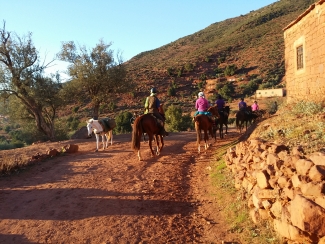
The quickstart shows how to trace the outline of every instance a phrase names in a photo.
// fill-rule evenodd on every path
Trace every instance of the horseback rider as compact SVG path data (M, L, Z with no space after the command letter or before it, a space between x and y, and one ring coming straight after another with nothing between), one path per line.
M211 122L213 123L212 115L209 111L208 113L207 110L210 106L208 100L204 97L204 93L203 92L199 92L198 95L198 99L196 100L195 107L197 110L194 115L195 118L198 114L202 114L207 115Z
M259 109L259 105L258 107L257 101L254 101L254 102L251 106L253 112L256 111L260 110Z
M152 114L156 117L158 122L158 126L160 127L160 131L159 134L164 136L168 136L168 132L165 131L164 125L164 121L165 121L163 117L159 112L158 109L160 106L160 101L157 97L156 95L157 93L157 89L154 87L153 87L150 92L151 92L150 96L147 97L145 103L145 114L150 113Z
M220 94L218 94L217 99L215 103L217 105L218 111L219 114L223 114L225 105L225 102L222 98Z
M244 98L239 99L241 100L238 105L239 106L239 110L242 111L246 111L247 107L247 105L245 101L244 102Z

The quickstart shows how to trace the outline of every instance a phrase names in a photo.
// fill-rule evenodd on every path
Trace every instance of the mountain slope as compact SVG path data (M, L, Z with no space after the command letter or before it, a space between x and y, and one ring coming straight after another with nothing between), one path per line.
M128 67L130 77L137 83L138 88L133 94L134 98L147 95L151 86L157 86L164 98L168 98L168 88L173 86L177 89L174 94L184 97L190 96L198 90L196 85L200 80L216 78L217 70L223 72L226 67L235 64L237 68L235 74L238 77L242 76L244 80L249 80L251 75L259 76L265 82L271 82L278 85L284 79L284 49L283 28L294 20L312 4L317 1L311 0L281 0L255 11L233 18L212 24L206 28L195 33L181 38L171 43L150 51L142 52L124 64Z

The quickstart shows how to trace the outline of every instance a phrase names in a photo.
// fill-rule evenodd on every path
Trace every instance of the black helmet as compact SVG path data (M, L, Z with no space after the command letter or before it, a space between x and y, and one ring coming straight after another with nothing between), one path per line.
M220 94L218 94L217 98L220 99L222 98Z
M241 98L241 101L244 101L244 98Z
M154 87L153 88L152 87L150 91L152 92L150 93L157 93L157 89Z

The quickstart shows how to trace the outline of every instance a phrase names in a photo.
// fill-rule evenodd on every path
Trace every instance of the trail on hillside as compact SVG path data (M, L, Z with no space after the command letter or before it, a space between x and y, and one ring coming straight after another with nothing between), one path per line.
M234 241L241 243L233 233L229 233L227 224L220 216L221 207L212 199L209 178L209 165L214 156L214 151L224 145L238 139L238 134L232 128L225 140L218 139L209 150L199 155L197 152L195 132L172 133L165 140L165 146L160 157L150 157L148 143L141 142L141 149L144 160L140 162L130 146L131 134L114 136L114 144L104 151L94 152L96 146L94 139L72 140L59 143L43 143L20 149L15 149L18 154L44 152L50 148L56 148L62 144L76 144L80 147L77 153L56 157L32 166L17 174L0 178L0 243L219 243L223 241Z

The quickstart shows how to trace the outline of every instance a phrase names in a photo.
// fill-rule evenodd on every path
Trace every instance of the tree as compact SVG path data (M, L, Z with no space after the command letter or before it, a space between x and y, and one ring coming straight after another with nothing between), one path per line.
M189 114L185 115L183 115L181 107L179 106L170 105L167 109L165 114L166 118L166 122L168 126L168 130L173 131L184 131L190 128L193 129L194 127L194 125L191 117Z
M118 54L116 63L113 57L113 51L108 48L112 45L110 44L106 44L101 40L92 50L88 50L85 46L77 48L73 41L63 43L60 53L58 55L59 59L70 63L68 70L69 75L72 77L71 84L66 87L70 87L69 92L70 97L76 97L77 96L85 99L85 95L89 99L93 107L93 116L98 118L101 103L105 102L114 101L116 98L116 94L128 92L132 90L132 82L126 78L126 70L122 63L121 57Z
M37 129L44 134L51 140L55 140L54 121L56 115L56 111L61 104L59 94L61 87L59 75L55 78L44 77L44 71L49 64L40 64L38 52L32 43L31 32L25 37L21 38L17 35L5 30L5 21L0 32L0 96L6 101L11 101L11 96L16 98L13 100L19 101L18 106L23 106L26 117L20 117L23 119L33 119L36 124Z

